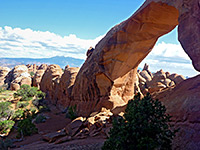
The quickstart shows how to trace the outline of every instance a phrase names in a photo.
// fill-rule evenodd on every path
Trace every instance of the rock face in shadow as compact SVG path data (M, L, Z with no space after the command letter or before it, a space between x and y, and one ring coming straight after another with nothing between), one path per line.
M51 104L56 104L58 99L57 98L56 90L58 87L60 80L61 77L63 73L62 68L61 70L60 66L56 65L49 65L44 74L42 77L40 84L40 88L42 91L46 93L46 99L48 99L53 103Z
M59 85L57 89L56 90L58 102L58 105L62 108L64 108L70 105L69 101L71 97L70 98L71 94L71 91L73 87L77 74L79 70L79 68L77 67L68 67L68 65L65 69L65 70L60 79Z
M200 146L200 133L199 135L200 127L200 99L199 101L200 95L200 75L197 76L183 81L174 88L170 88L157 94L156 98L163 102L167 109L167 111L172 117L173 122L177 128L181 128L177 135L173 141L173 149L189 149L198 150Z
M38 87L39 90L40 88L40 83L42 79L42 77L48 66L47 64L41 64L38 68L38 69L35 73L33 77L32 84L33 86Z

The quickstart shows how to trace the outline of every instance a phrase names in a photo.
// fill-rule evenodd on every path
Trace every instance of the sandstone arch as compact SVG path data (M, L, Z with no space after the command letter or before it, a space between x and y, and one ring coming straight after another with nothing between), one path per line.
M149 54L159 37L171 31L179 24L179 39L185 51L192 60L196 70L200 70L199 51L200 37L199 39L200 23L199 15L200 7L200 0L147 0L130 18L112 28L100 42L96 46L94 51L87 59L81 68L78 74L69 99L71 105L77 105L79 112L83 115L87 115L93 111L99 110L103 106L112 109L116 107L125 105L129 99L133 97L136 78L137 65ZM193 28L198 32L194 33Z

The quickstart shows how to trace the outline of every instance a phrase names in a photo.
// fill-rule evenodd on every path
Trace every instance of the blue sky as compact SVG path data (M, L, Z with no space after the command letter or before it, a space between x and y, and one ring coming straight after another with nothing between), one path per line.
M69 56L71 57L85 59L85 54L88 48L95 45L107 32L110 28L131 16L142 4L145 0L68 0L0 0L0 57L31 57L35 58L59 56ZM180 74L184 74L186 76L192 76L196 73L191 65L191 61L183 51L177 39L177 28L175 30L159 39L153 51L142 63L140 67L146 62L149 64L152 71L156 71L162 68L166 71L176 72ZM160 60L161 56L167 58Z
M138 1L130 0L125 1L121 0L0 0L0 16L1 20L0 22L0 26L7 26L24 28L30 28L34 30L49 31L63 36L71 34L76 34L80 38L86 39L95 38L106 33L112 26L120 22L128 17L142 4L143 0L136 0Z

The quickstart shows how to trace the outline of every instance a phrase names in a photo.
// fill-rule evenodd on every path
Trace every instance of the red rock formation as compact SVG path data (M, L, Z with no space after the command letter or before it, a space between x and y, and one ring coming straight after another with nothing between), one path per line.
M179 18L178 34L178 38L181 44L185 51L188 55L192 61L193 65L197 71L200 71L200 33L199 35L200 31L200 1L198 0L184 0L180 1L182 2L181 8L179 8L180 15Z
M71 105L78 104L78 109L82 114L87 115L92 111L100 109L104 104L106 108L113 108L117 105L123 105L134 95L134 91L133 86L136 79L136 75L137 67L142 60L146 57L153 47L159 37L171 31L178 23L178 10L172 6L162 3L150 2L148 1L132 16L127 20L112 28L102 40L96 45L95 49L91 55L87 59L81 68L78 74L73 88L71 97L72 99L70 103ZM124 84L128 83L125 88L120 88L122 81L118 86L117 82L121 79L123 79ZM127 94L131 96L118 97L116 100L117 95L122 95L128 91L126 90L130 90ZM127 78L128 74L132 76Z
M42 77L40 85L40 89L47 94L46 97L47 99L51 100L52 104L56 104L57 102L57 97L56 90L58 87L58 85L60 81L60 79L63 73L62 68L61 70L60 66L56 65L49 65L47 69Z
M27 64L29 65L26 65L28 69L28 72L31 73L31 72L36 73L36 72L38 68L39 67L35 64L31 64L33 65Z
M6 80L6 77L10 70L8 67L1 67L0 65L0 86L4 85L4 81Z
M71 91L76 78L77 74L79 70L79 68L77 67L71 67L67 66L65 69L64 73L63 73L61 78L59 84L58 88L56 89L57 97L59 101L58 100L58 104L61 108L65 107L64 108L70 105L69 100L71 95Z
M28 68L24 65L18 65L14 67L8 74L5 81L9 86L11 90L17 90L19 89L21 85L25 84L30 85L32 84L31 76L30 75L28 72Z
M39 88L40 90L40 84L42 77L48 66L45 64L41 64L38 68L38 69L35 74L33 78L33 82L32 85Z
M172 119L176 126L180 128L180 130L175 138L173 142L173 149L189 149L198 150L200 145L199 146L200 136L199 132L200 126L199 122L200 120L200 99L199 101L200 95L200 75L197 76L183 81L179 84L173 89L170 88L167 90L157 94L156 98L157 98L164 103L164 104L167 108L167 112L171 115L173 116Z

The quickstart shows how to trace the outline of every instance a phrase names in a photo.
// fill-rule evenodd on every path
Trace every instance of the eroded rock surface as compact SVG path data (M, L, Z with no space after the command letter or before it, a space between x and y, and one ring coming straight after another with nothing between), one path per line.
M180 130L175 138L173 142L173 149L182 149L180 150L189 149L198 150L200 146L200 136L199 132L200 126L199 122L200 120L200 92L199 94L200 88L200 75L197 76L183 81L175 87L174 88L170 88L157 94L156 98L163 102L166 107L167 107L167 111L172 117L173 122L177 128L180 128Z
M53 103L51 104L56 104L58 99L57 100L57 95L56 90L58 87L58 85L60 81L60 79L63 73L62 68L61 70L60 66L56 65L49 65L44 74L42 77L40 85L40 89L44 92L46 93L46 99L48 99Z
M33 81L32 79L33 83L32 82L33 86L38 87L39 90L40 88L40 84L42 77L48 66L49 65L43 64L41 64L38 68L38 69L35 73L33 77Z
M77 74L79 70L79 68L77 67L71 67L67 66L65 69L65 70L61 77L58 88L56 90L58 101L58 105L62 108L64 108L70 105L70 101L69 100L71 97L71 91L73 87Z
M78 110L86 115L87 115L93 110L100 109L104 104L104 107L112 109L120 105L124 105L134 94L134 82L136 81L136 77L137 67L142 60L146 57L153 47L159 37L171 31L178 23L178 11L175 7L162 3L150 2L146 2L138 11L127 20L112 28L100 42L96 45L95 49L92 53L87 59L81 68L77 76L74 86L72 90L72 99L70 103L71 105L76 104L78 105ZM123 83L126 83L125 88L120 88L122 84L115 84L122 81L119 80L122 79ZM133 77L127 77L131 75ZM131 89L132 91L128 91Z
M6 78L6 81L5 81L9 86L11 90L17 90L19 89L21 85L26 84L31 86L32 82L32 80L30 74L28 72L28 68L24 65L18 65L14 67L8 74Z
M6 77L10 70L10 68L6 67L1 67L0 65L0 86L4 85L4 81L6 80Z

